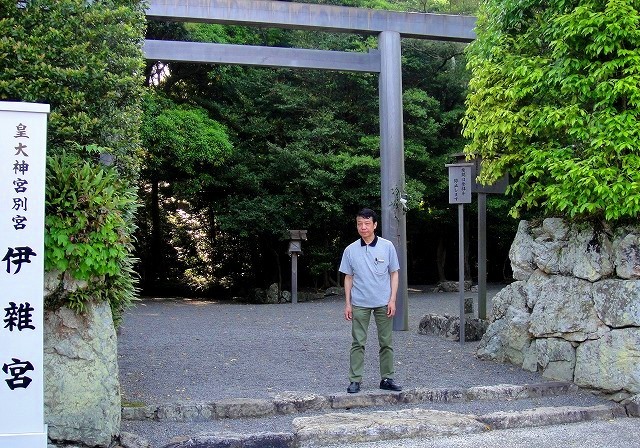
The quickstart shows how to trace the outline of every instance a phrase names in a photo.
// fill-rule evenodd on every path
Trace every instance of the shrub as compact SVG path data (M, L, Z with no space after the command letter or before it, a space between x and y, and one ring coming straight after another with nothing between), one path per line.
M47 158L47 176L45 230L45 270L63 272L87 286L65 291L61 290L47 299L46 307L51 308L64 304L77 311L83 311L86 302L91 299L106 300L111 304L115 322L119 322L122 312L134 301L136 292L132 267L135 260L132 256L133 246L132 235L135 230L132 217L136 207L135 189L122 179L116 169L100 165L84 160L76 154L77 150L70 152L61 149L60 154ZM86 150L98 153L105 148L90 146Z

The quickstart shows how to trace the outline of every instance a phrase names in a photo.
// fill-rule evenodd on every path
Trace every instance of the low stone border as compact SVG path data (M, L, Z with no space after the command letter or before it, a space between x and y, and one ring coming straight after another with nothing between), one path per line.
M458 402L478 400L523 399L569 394L578 390L577 386L568 382L549 382L537 384L481 386L464 389L443 389L415 388L400 392L371 391L358 394L341 393L325 396L315 394L295 392L286 392L276 395L271 399L249 399L245 398L227 399L206 403L171 403L154 406L123 406L122 415L123 420L141 420L195 422L252 417L262 417L272 415L283 415L323 410L341 410L397 404L412 404L432 402Z
M567 406L563 407L545 407L513 412L498 412L486 414L478 417L478 420L486 424L492 429L508 429L571 423L595 420L609 420L615 418L620 418L628 416L624 406L615 403L586 407Z
M178 442L167 445L163 448L241 448L295 448L298 444L294 433L277 433L263 432L259 433L245 435L232 433L221 433L208 436L197 436L183 442Z
M608 420L627 416L623 406L615 403L586 407L571 406L552 408L546 407L514 412L499 412L481 415L465 414L434 410L412 409L397 411L379 411L361 414L351 413L335 413L318 416L296 418L293 422L294 432L278 433L259 433L243 435L237 434L219 433L194 437L187 440L168 444L164 448L282 448L315 447L356 441L361 442L405 438L450 436L496 430L555 425L598 420Z

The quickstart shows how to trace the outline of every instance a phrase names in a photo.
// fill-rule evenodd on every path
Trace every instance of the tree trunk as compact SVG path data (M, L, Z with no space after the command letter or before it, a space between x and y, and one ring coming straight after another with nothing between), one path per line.
M275 258L277 266L278 278L278 288L279 292L283 292L283 284L282 265L281 260L277 250L273 248L273 251Z
M446 257L446 248L443 237L441 235L438 240L437 252L437 256L436 263L437 261L438 281L441 282L446 281L445 269Z
M159 279L163 278L164 268L163 270L164 262L162 246L163 242L162 233L162 228L160 212L160 206L159 183L158 179L153 179L151 185L151 202L150 206L151 210L151 245L150 250L151 258L149 261L149 281L152 283L151 288Z

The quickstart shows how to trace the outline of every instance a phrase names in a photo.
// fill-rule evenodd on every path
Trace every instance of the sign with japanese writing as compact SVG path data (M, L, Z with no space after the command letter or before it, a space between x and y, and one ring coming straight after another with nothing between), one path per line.
M471 187L474 180L472 173L472 163L461 163L457 164L447 164L446 166L449 171L449 204L463 204L471 202Z
M44 215L47 119L50 105L26 103L0 102L0 313L2 317L0 327L0 447L47 447L46 428L44 424L43 403L44 382L43 369L43 293L44 271Z
M474 158L473 161L472 173L472 177L474 181L471 188L473 193L498 194L505 194L507 188L509 184L509 176L506 174L502 177L492 184L488 185L484 185L477 182L477 176L481 173L482 161L480 158Z

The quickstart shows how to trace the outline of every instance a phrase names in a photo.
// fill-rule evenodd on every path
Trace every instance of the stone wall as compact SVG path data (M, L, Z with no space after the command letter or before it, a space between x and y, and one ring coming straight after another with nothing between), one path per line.
M65 307L45 312L44 321L44 386L45 422L48 426L48 435L51 440L63 444L106 447L111 446L120 433L121 413L121 400L117 359L117 339L109 304L105 302L90 302L83 313L79 314ZM57 291L83 287L56 273L48 273L45 277L45 296Z
M579 386L600 391L620 401L640 393L640 226L614 229L598 229L582 224L572 224L559 219L545 219L540 225L522 220L510 251L510 256L515 282L503 289L494 297L491 323L478 347L477 353L480 358L512 363L530 371L539 371L549 379L573 381Z

